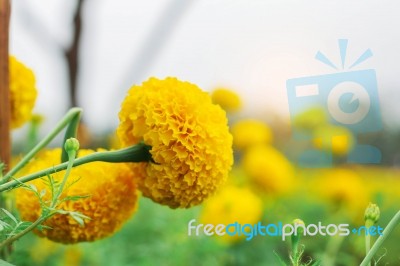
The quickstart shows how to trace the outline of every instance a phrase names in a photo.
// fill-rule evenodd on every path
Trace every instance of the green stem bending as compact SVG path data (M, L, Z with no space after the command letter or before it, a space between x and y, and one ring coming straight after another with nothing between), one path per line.
M128 162L148 162L152 161L152 158L150 152L151 147L143 143L138 144L124 149L113 151L98 152L79 158L75 159L73 162L73 167L92 162L98 161L115 163ZM50 168L22 177L17 180L13 180L1 185L0 186L0 193L18 186L21 182L23 183L64 170L68 167L68 162L65 162Z
M76 138L77 134L77 132L80 121L81 112L77 112L70 120L67 128L65 133L63 143L65 143L67 139L72 138ZM62 149L61 162L63 163L68 161L69 159L69 157L67 151L64 149Z
M360 266L368 266L371 261L373 257L377 252L382 245L383 243L389 236L400 221L400 211L396 213L396 214L390 221L386 228L384 230L382 234L377 240L361 263Z
M18 164L5 175L1 181L0 179L0 184L4 184L9 181L12 177L28 163L38 152L55 138L61 130L63 130L74 118L79 117L82 110L81 108L71 108L68 112L64 117L49 134L32 149L22 160L18 162Z

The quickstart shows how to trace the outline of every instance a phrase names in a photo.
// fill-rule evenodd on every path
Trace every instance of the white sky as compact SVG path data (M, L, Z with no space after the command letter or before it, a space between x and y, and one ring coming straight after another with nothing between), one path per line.
M245 0L192 0L186 7L183 14L176 22L170 34L163 41L161 33L169 26L159 29L162 46L149 65L143 62L144 72L138 75L134 68L142 65L136 61L161 15L169 5L176 4L176 0L144 1L86 0L80 61L82 65L79 80L79 103L84 109L84 118L95 131L113 130L118 123L119 105L130 85L141 82L151 76L163 77L172 76L195 83L205 90L210 90L216 86L223 85L235 90L243 97L247 113L274 111L288 117L288 107L286 91L286 80L291 78L332 73L336 72L313 58L319 49L335 63L340 63L337 39L349 38L347 62L352 62L369 47L375 56L354 69L376 69L382 112L385 120L392 124L394 120L400 121L400 69L399 65L400 59L400 4L396 1L382 1L360 0L347 1ZM58 47L68 45L71 37L72 16L75 0L14 0L11 24L11 52L35 70L39 94L36 111L47 115L46 128L52 127L67 109L66 67Z

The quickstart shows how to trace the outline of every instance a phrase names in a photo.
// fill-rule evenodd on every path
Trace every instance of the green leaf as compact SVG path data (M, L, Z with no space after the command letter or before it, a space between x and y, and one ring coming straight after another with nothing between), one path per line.
M319 260L317 260L313 262L310 266L317 266L321 265L321 261Z
M68 196L63 198L60 202L71 201L76 201L80 199L82 199L90 197L90 195L84 195L80 196L79 195L75 196Z
M78 222L79 225L84 226L85 223L84 220L85 219L91 220L89 219L91 218L78 212L71 212L69 213L72 218L77 222Z
M11 219L13 220L15 224L18 224L18 220L14 217L16 216L13 216L10 212L3 208L1 208L4 213Z
M40 197L42 197L46 194L46 190L44 189L42 189L40 193Z
M32 190L33 191L37 193L38 193L38 192L37 188L34 184L30 184L28 185Z
M288 266L286 264L282 259L276 252L277 251L273 251L274 254L278 261L280 266Z

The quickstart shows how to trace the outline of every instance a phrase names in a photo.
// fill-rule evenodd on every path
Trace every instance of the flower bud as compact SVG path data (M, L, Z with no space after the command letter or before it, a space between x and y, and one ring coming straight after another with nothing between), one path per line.
M67 152L73 151L77 152L79 149L79 141L75 138L70 138L66 140L65 143L64 147Z
M380 211L379 207L375 204L369 203L368 207L366 208L364 218L366 223L368 223L372 225L376 223L379 219L380 215Z
M292 223L295 229L295 234L296 234L300 235L304 233L305 225L304 221L300 219L294 219Z

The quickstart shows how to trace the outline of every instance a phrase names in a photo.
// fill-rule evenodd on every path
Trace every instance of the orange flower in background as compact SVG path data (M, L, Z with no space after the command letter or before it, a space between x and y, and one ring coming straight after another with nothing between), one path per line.
M290 191L294 186L294 171L293 167L287 158L281 153L273 147L264 145L265 146L254 146L245 152L242 161L243 168L252 180L262 188L266 192L274 194L281 194Z
M35 78L33 72L23 64L14 57L10 55L9 60L10 77L9 82L10 89L11 123L11 128L15 129L21 126L25 123L30 120L37 96L37 92L35 83Z
M68 179L67 187L61 197L62 198L69 196L89 196L86 198L82 198L75 201L66 201L60 204L58 208L68 211L74 211L79 212L91 218L90 220L85 220L84 226L79 225L71 216L67 215L56 214L44 222L43 224L52 228L34 232L56 242L67 243L74 243L86 241L94 241L111 235L119 229L131 216L134 212L137 206L138 197L132 173L126 164L116 164L101 162L95 162L73 168ZM42 212L39 202L34 194L30 191L19 187L16 191L16 205L23 220L35 222ZM60 163L61 149L55 149L53 150L43 151L23 169L23 174L30 174ZM28 183L35 186L38 191L47 190L43 200L51 201L51 194L49 188L43 178L34 180ZM52 175L56 181L61 181L66 171L61 171ZM94 152L90 150L80 150L78 155L85 156ZM73 181L78 181L70 186L69 186Z
M129 90L128 95L123 102L121 110L119 114L120 122L117 132L124 148L142 141L153 148L150 152L155 163L146 163L130 164L139 188L145 196L158 203L175 208L179 207L186 208L199 204L210 195L214 193L226 180L233 163L232 138L228 130L226 114L221 107L212 103L209 94L200 90L196 85L173 78L167 78L163 80L151 78L140 86L134 86Z

